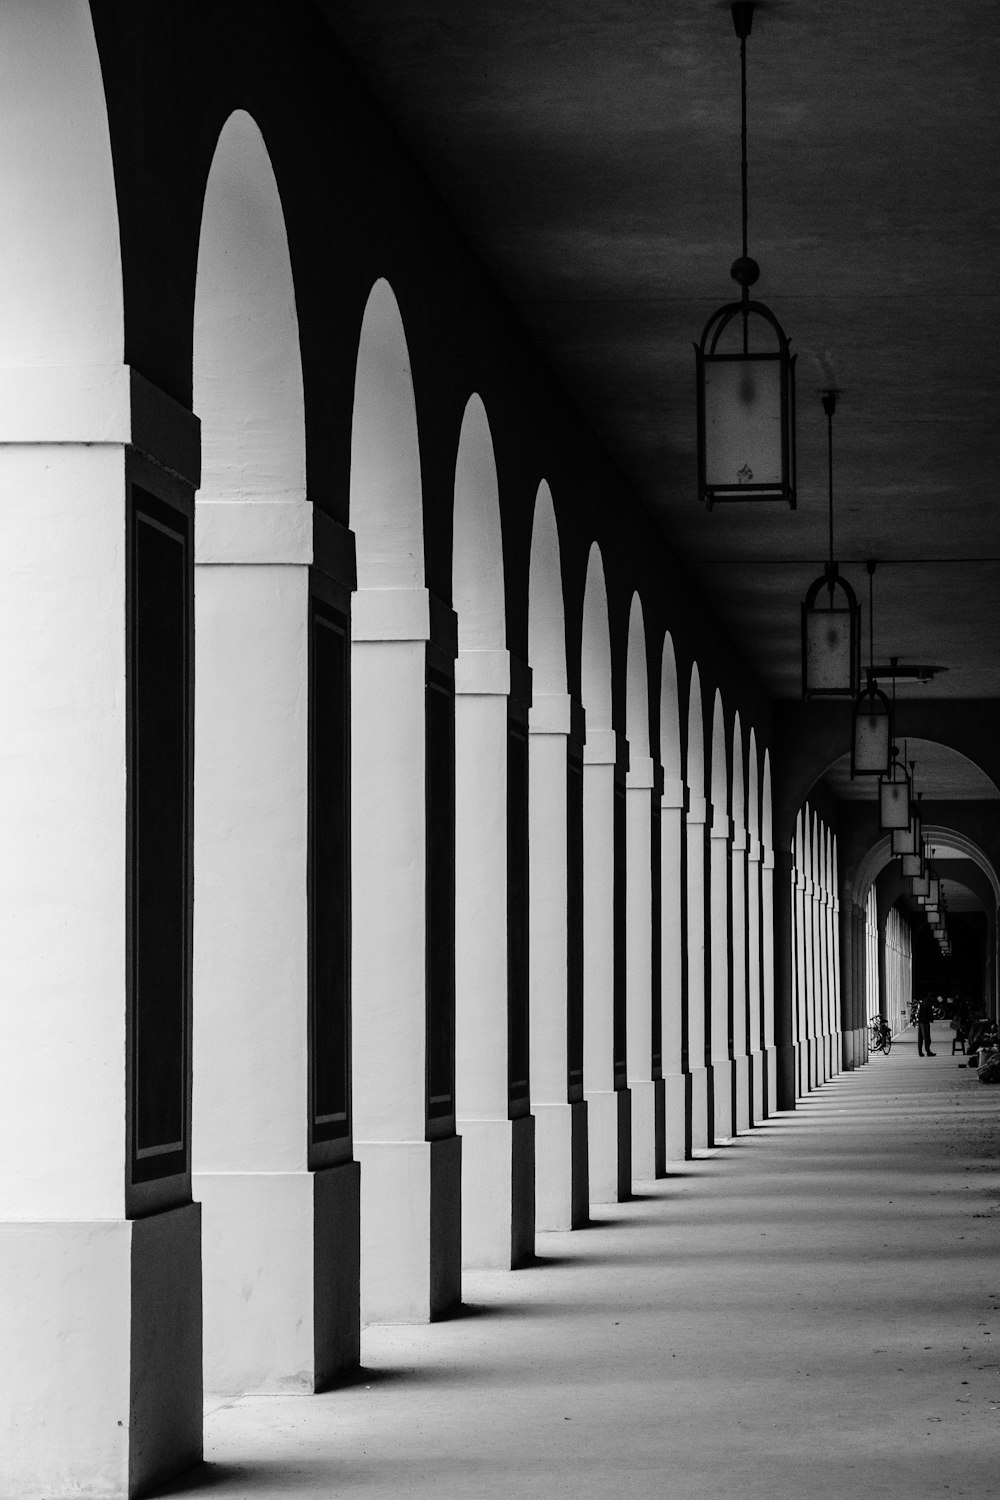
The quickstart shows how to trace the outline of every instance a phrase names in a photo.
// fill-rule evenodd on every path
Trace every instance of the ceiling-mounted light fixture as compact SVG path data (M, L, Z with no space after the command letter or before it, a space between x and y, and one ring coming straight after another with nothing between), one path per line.
M866 565L869 577L869 612L870 658L867 685L859 694L854 704L851 762L851 779L861 775L885 776L889 773L893 736L893 718L889 699L878 687L874 672L873 583L876 561L869 561Z
M764 304L750 299L750 289L758 280L761 268L748 254L746 40L750 36L755 4L738 2L731 7L735 30L740 42L741 78L742 252L731 268L731 276L741 288L741 300L724 305L709 318L696 349L697 379L699 493L710 509L718 501L780 500L795 508L794 356L790 356L788 340L774 314Z
M834 555L833 502L833 417L840 392L831 388L822 393L824 411L827 417L828 457L829 558L822 576L812 584L801 607L802 665L802 697L856 697L860 679L859 654L859 606L853 589L840 575Z

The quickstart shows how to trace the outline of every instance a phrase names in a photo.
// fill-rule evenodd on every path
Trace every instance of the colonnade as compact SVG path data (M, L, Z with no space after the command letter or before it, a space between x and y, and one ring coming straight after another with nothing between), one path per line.
M910 1000L913 996L913 930L895 905L887 914L885 929L885 970L882 988L882 1012L894 1034L908 1024Z
M796 1063L797 1093L804 1094L841 1071L840 934L837 845L834 833L807 802L797 815L792 853L792 883L793 983L792 1034Z

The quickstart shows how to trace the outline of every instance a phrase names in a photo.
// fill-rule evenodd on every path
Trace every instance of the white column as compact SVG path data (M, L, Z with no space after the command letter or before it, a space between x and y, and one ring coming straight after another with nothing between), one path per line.
M762 1000L762 864L762 851L760 841L755 835L750 835L747 850L747 914L748 948L747 978L749 997L749 1018L748 1049L751 1071L751 1123L756 1124L764 1119L766 1112L764 1051L761 1010Z
M309 1160L309 997L308 908L310 567L314 561L312 506L306 502L220 501L206 495L197 506L194 1007L194 1190L204 1209L205 1385L214 1393L319 1389L358 1361L358 1174L348 1133Z
M665 781L661 798L660 834L661 844L661 995L662 1017L662 1068L664 1091L665 1154L668 1161L684 1159L686 1138L686 1082L683 1069L682 1038L684 995L684 946L688 936L684 926L681 882L684 877L683 849L685 834L684 820L685 786L681 780Z
M766 1114L773 1115L777 1110L777 1075L775 1037L774 909L774 853L770 847L764 846L761 865L763 956L763 1009L764 1023L763 1046L766 1063Z
M352 813L353 913L352 946L355 1151L361 1164L361 1322L425 1322L460 1299L461 1237L461 1151L452 1116L430 1117L427 1093L428 831L426 812L428 663L435 603L424 588L358 591L352 609ZM453 637L442 649L454 655Z
M572 1229L588 1221L587 1105L582 1096L571 1098L568 1083L569 932L567 922L569 905L568 746L573 727L573 703L568 695L534 695L529 715L529 836L530 868L529 983L531 1104L536 1128L536 1221L538 1229Z
M508 719L512 664L507 652L461 651L456 662L456 1126L463 1142L462 1193L463 1265L509 1269L534 1249L534 1131L526 1096L514 1115L511 1109L508 1016Z
M734 826L731 853L732 970L733 1022L733 1057L735 1106L734 1133L750 1129L751 1118L748 1019L748 943L749 937L747 903L748 871L748 844L746 828Z
M588 1107L590 1191L592 1203L618 1202L630 1192L631 1174L627 1164L631 1147L627 1089L616 1088L614 1048L615 935L614 930L615 830L615 781L619 738L613 730L590 732L585 743L584 772L584 1089Z
M728 814L712 806L709 862L711 929L711 1029L710 1044L713 1081L714 1114L713 1133L716 1140L730 1139L734 1133L733 1086L734 1073L730 1049L730 910L731 888L729 865L730 820Z
M189 413L122 366L79 369L4 370L0 376L0 629L5 646L0 655L0 827L0 991L4 1030L0 1058L0 1344L0 1492L23 1500L86 1493L121 1497L196 1462L201 1452L200 1217L186 1167L174 1176L138 1184L132 1176L133 1069L129 1033L129 778L127 543L130 481L191 517L198 467L197 425Z
M707 1150L710 1132L708 1116L708 1081L705 1046L706 967L705 894L706 865L705 852L706 798L691 796L686 818L687 864L687 954L688 968L687 1003L688 1070L690 1079L691 1145L693 1150Z
M626 933L627 1058L632 1121L632 1177L642 1182L656 1177L656 1089L652 1077L652 801L655 783L655 767L651 757L631 757L626 779L626 878L627 882Z

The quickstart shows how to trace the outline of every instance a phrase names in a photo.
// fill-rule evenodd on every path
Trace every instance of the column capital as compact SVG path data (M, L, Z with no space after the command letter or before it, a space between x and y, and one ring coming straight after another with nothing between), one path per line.
M601 764L618 766L627 771L629 763L628 746L627 740L613 729L589 730L584 745L584 763L594 765Z
M653 790L656 784L658 767L651 756L633 756L630 752L629 761L629 767L626 779L626 787L631 790Z

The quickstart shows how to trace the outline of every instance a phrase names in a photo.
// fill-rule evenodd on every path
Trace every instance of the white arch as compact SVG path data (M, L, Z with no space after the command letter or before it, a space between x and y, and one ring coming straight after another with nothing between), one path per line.
M633 596L630 608L627 650L626 713L626 735L629 743L630 755L648 757L650 753L650 707L644 620L641 600L637 591Z
M461 429L456 466L453 553L453 604L458 616L458 639L460 651L498 651L506 647L506 622L502 534L497 473L491 432L483 401L474 393L467 403Z
M587 734L612 728L612 668L607 594L603 561L599 545L595 540L589 552L584 595L581 647L582 653L581 676L581 695L587 718Z
M350 519L356 537L358 589L410 589L424 586L422 494L416 409L407 342L398 305L388 281L379 278L369 296L360 330L353 410L350 493Z
M559 538L551 492L547 483L542 480L537 492L532 529L529 568L529 658L532 674L534 696L565 694L567 681L565 616Z
M306 489L304 400L298 326L290 257L278 190L261 130L246 112L238 110L229 117L220 134L207 183L198 259L195 308L193 384L194 408L202 421L202 501L304 501Z
M953 830L946 825L925 824L923 828L924 843L941 842L959 850L981 869L989 881L997 905L1000 910L1000 880L990 860L979 846L966 835ZM877 840L859 863L852 887L851 898L863 907L870 891L882 870L895 858L891 850L891 834Z
M729 772L724 710L720 691L716 689L713 706L713 718L711 752L711 796L713 807L719 814L728 813L730 804L729 797Z
M738 828L746 828L746 797L742 726L738 710L734 717L732 745L731 794L731 806L734 825Z
M687 750L685 779L691 797L704 797L706 793L706 776L704 734L704 722L699 670L696 661L692 666L689 684Z
M4 367L120 367L124 356L124 310L118 211L103 81L89 5L83 0L64 0L58 5L39 5L33 0L8 0L0 14L0 82L4 104L0 157L0 200L4 205L6 226L0 249L0 326L3 330Z
M660 686L660 740L659 753L665 779L678 782L682 780L683 772L681 755L679 705L676 660L671 636L668 631L664 636L661 661Z

